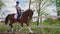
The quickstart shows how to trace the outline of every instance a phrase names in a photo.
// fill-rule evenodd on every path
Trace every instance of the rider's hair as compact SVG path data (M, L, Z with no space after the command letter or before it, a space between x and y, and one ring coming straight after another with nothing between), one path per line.
M16 1L16 3L19 3L19 1Z

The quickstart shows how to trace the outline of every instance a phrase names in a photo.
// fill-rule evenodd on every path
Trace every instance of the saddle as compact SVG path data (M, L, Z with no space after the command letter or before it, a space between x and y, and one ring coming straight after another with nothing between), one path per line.
M16 20L18 16L17 12L14 16L14 17ZM21 12L21 16L20 14L19 19L22 17L23 12Z

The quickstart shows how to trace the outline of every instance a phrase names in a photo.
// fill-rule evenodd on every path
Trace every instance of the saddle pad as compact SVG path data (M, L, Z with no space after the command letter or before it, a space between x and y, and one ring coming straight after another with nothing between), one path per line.
M17 15L18 17L17 12L14 16L15 19L17 19ZM21 12L21 14L20 18L19 19L23 16L22 15L24 12Z

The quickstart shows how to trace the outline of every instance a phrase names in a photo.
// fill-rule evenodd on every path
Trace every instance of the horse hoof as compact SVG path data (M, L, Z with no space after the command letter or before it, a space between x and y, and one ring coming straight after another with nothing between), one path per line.
M33 34L33 32L30 32L30 34Z
M6 31L9 32L9 30Z
M18 30L19 33L21 30Z

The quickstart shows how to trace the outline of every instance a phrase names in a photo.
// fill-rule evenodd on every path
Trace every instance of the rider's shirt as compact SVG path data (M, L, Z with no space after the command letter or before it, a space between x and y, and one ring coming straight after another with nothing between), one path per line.
M17 8L16 9L19 14L21 11L21 9L19 5L15 7Z

